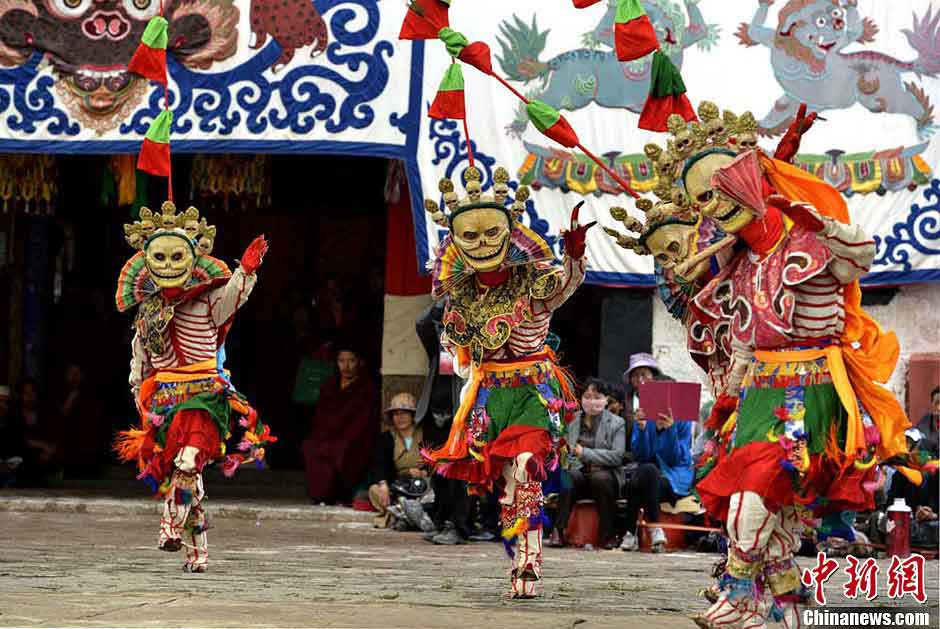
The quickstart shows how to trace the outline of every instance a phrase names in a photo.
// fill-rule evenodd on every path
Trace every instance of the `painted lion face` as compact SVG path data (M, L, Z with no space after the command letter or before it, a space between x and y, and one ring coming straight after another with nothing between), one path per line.
M840 3L829 0L818 0L814 2L790 2L781 10L780 21L776 36L778 43L789 51L791 55L812 63L823 61L830 55L840 51L857 38L860 26L857 11L851 11Z
M160 0L9 0L0 6L0 64L10 66L22 63L37 51L44 53L58 76L56 89L65 104L84 126L96 129L100 133L113 129L139 104L148 89L147 80L128 72L127 65L136 50L148 21L160 12ZM168 20L169 52L176 55L183 64L202 68L234 54L239 13L233 0L194 0L190 2L166 0L164 13Z

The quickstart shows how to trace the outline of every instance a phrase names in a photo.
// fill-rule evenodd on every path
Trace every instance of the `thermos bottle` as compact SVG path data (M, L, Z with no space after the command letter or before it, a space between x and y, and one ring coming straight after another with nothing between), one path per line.
M911 508L907 506L903 498L896 498L891 506L887 511L888 520L887 525L887 553L889 557L896 556L902 559L907 558L910 554Z

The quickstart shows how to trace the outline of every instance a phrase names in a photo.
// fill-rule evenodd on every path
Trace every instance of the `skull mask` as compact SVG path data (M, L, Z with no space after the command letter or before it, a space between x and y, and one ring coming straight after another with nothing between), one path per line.
M723 231L730 234L737 233L751 222L755 216L755 211L739 204L726 195L712 188L711 183L712 174L719 168L725 166L734 160L733 156L721 153L716 153L704 156L694 163L688 170L685 177L685 188L690 199L700 210L701 214L714 220Z
M506 210L488 207L462 211L453 218L451 225L452 236L466 264L478 272L486 272L496 270L503 262L508 251L511 229L509 217Z
M174 288L182 286L191 276L195 263L195 252L192 244L183 234L161 234L149 241L144 250L147 267L155 283L161 288Z

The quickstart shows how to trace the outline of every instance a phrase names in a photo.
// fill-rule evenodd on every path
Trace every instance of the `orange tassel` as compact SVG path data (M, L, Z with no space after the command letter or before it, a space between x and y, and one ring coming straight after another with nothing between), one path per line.
M147 434L147 430L133 429L119 432L112 448L121 461L134 461L139 459L140 452L143 446Z

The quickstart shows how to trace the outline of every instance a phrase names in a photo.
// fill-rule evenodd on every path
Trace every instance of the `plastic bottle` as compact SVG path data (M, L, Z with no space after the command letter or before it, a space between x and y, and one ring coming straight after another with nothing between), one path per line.
M887 553L889 557L896 556L902 559L907 558L910 554L911 509L902 498L895 498L894 502L887 511L888 520L887 525Z

